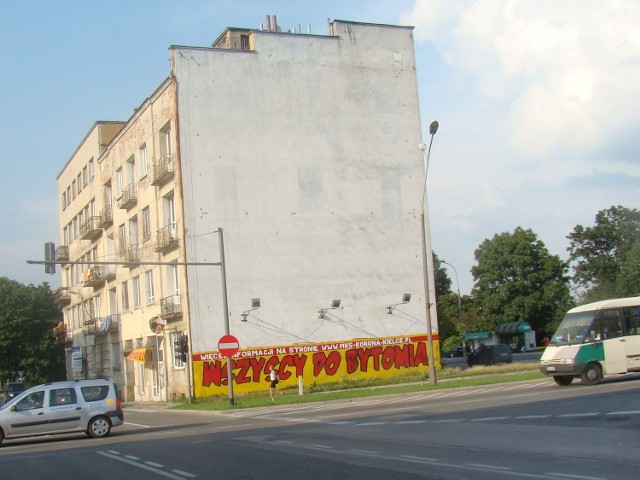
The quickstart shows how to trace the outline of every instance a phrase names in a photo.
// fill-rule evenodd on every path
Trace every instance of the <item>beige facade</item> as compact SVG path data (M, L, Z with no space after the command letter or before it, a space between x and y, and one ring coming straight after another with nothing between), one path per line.
M59 299L64 306L65 330L58 334L68 347L69 378L110 376L121 386L126 400L172 400L194 392L207 396L211 376L220 365L205 361L215 356L226 322L244 347L260 353L263 346L333 344L373 345L380 338L423 351L420 337L426 330L420 211L424 211L422 139L412 28L334 21L327 36L229 28L209 47L170 47L170 76L135 112L127 122L97 122L58 176L60 211L59 260L69 260L63 267ZM188 335L191 355L186 363L176 359L175 344L180 335ZM220 261L219 229L223 229L227 279L223 286L220 269L209 264ZM430 305L436 333L435 305ZM259 383L260 371L251 380Z
M61 238L56 254L59 260L75 262L62 268L62 287L57 294L64 305L65 327L64 337L68 344L68 377L75 378L109 376L117 382L127 400L171 400L187 394L186 364L175 359L175 339L186 331L187 310L181 299L181 286L185 284L185 267L171 262L184 262L184 243L180 241L182 226L180 222L181 198L176 140L177 122L174 79L167 79L151 97L142 104L128 122L97 122L58 177L61 206L60 216Z

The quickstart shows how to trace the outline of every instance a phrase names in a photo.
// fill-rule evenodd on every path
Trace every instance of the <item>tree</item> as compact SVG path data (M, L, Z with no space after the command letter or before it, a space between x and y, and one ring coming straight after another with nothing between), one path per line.
M635 209L629 209L618 205L597 212L594 227L575 226L573 230L567 237L570 241L569 247L570 259L573 264L573 283L579 288L584 289L582 301L592 301L640 294L640 281L637 275L639 269L640 251L638 244L640 237L640 212Z
M512 321L527 321L536 332L550 332L571 304L569 281L567 274L568 265L557 256L550 253L532 230L518 227L511 233L496 234L491 240L485 240L475 252L476 265L472 267L474 286L472 291L476 311L483 320L482 324L494 331L499 324Z
M19 371L24 371L25 381L30 384L41 383L45 381L63 379L65 375L65 359L63 347L56 342L53 333L53 328L60 320L60 311L54 300L48 284L44 283L40 286L24 285L4 277L0 277L0 379L7 381L15 380Z

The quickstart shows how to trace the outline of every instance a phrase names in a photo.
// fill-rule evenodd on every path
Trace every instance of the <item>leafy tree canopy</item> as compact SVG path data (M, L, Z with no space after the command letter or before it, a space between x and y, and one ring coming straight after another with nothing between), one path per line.
M581 301L585 302L640 294L640 248L638 244L640 240L640 212L635 209L630 209L619 206L613 206L596 214L594 227L586 227L577 224L567 238L571 241L569 246L570 260L573 264L573 281L576 286L585 290Z
M40 383L45 381L63 379L65 370L63 347L57 344L53 335L53 328L60 320L60 312L54 301L48 284L44 283L40 286L26 285L0 276L0 378L3 382L15 380L19 371L24 371L25 381L30 384Z
M532 230L519 227L512 233L497 234L491 239L485 240L474 253L478 264L471 269L474 280L474 286L472 291L476 312L490 330L495 330L502 323L513 321L527 321L536 332L548 331L563 315L571 303L569 287L569 279L566 274L569 265L557 256L550 253Z

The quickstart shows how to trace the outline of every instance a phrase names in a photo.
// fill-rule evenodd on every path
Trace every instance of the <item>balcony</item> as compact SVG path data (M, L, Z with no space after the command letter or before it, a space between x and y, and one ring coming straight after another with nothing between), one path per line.
M54 327L53 331L56 342L63 344L71 343L73 339L73 335L72 331L67 329L65 323L61 321Z
M159 161L154 162L153 167L153 176L152 180L151 185L155 186L159 186L165 183L174 178L174 154L166 154L161 157Z
M112 225L113 224L113 220L112 209L111 205L108 205L101 211L99 216L100 220L99 224L100 228L106 228Z
M55 257L56 261L68 261L69 259L69 247L67 246L62 246L62 245L58 247L57 248L55 252Z
M84 240L93 240L97 238L102 234L102 230L100 226L100 216L90 216L80 227L80 237Z
M71 294L68 288L64 287L60 287L53 292L54 302L60 305L67 305L71 303Z
M181 318L183 314L182 311L181 299L180 294L175 294L161 299L160 302L161 311L160 315L164 318L168 320L173 320Z
M94 288L103 286L107 280L110 280L115 277L115 268L104 268L107 266L93 266L84 272L83 281L83 287L92 287Z
M98 322L96 328L96 335L104 335L110 333L117 333L119 330L120 318L120 314L114 314L109 316L105 317Z
M130 246L122 251L120 255L123 262L128 262L122 266L126 268L131 268L136 266L140 262L139 249L137 244Z
M173 223L157 231L157 239L155 249L156 252L160 252L164 253L172 250L179 246L179 240L177 234L177 224Z
M128 209L134 206L137 202L137 185L132 183L126 186L122 191L121 195L118 199L118 207L121 209Z
M82 330L85 335L96 335L99 326L101 322L99 318L92 318L84 321L83 329Z

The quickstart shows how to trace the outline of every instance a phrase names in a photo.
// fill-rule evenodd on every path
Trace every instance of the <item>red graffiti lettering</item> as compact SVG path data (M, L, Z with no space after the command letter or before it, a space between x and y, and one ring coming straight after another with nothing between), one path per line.
M203 370L202 387L208 387L212 384L216 386L221 386L221 371L222 363L219 361L214 361L212 362L203 362Z
M332 351L327 355L323 352L318 352L313 355L313 366L314 376L317 376L324 370L328 375L333 376L337 371L340 365L341 361L341 357L338 351Z

